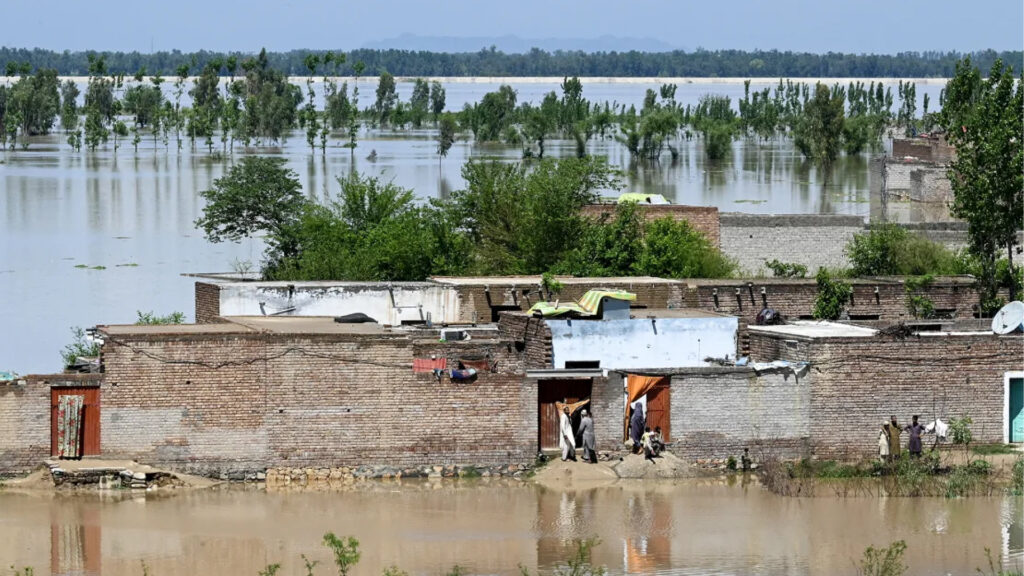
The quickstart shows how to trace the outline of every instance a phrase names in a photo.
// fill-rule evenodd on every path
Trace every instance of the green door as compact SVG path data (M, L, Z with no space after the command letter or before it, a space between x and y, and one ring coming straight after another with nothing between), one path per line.
M1024 442L1024 378L1010 378L1010 442Z

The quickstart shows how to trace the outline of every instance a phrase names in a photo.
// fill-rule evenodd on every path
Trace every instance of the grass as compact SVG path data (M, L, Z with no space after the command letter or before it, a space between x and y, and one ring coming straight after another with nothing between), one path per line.
M971 447L972 453L979 455L989 455L1012 454L1019 453L1012 444L1006 444L997 443L993 444L978 444Z

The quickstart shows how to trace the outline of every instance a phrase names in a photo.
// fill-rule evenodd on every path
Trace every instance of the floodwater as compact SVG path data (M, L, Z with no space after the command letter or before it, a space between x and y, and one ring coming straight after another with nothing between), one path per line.
M111 142L96 152L72 152L61 133L32 139L27 150L0 151L0 328L0 370L14 370L22 374L60 371L59 351L69 340L69 327L134 322L137 311L193 313L193 280L180 274L258 268L262 250L261 242L209 244L192 225L203 209L199 192L210 187L234 158L250 152L284 157L311 197L330 198L338 192L337 178L353 171L376 175L414 191L420 200L443 196L462 187L461 167L468 158L490 158L512 162L521 158L521 148L459 140L443 161L437 157L434 129L363 131L355 152L342 148L343 135L332 136L326 154L309 152L304 135L296 131L282 146L245 150L238 146L222 160L211 156L200 141L194 151L185 138L180 153L172 134L168 149L145 137L136 153L129 141L122 141L116 153ZM870 215L869 154L839 159L829 176L801 157L788 140L763 143L753 139L737 140L728 159L718 162L707 161L700 140L680 141L680 157L673 162L667 152L658 165L633 165L624 146L610 136L593 138L587 151L608 157L610 163L622 171L625 190L660 193L676 203L715 206L724 211L786 214L790 213ZM585 83L584 96L597 101L640 102L647 84ZM452 83L448 85L448 107L453 110L497 87L494 83ZM742 94L742 84L681 84L677 100L692 104L704 93ZM515 84L522 100L536 100L558 82ZM546 145L549 156L573 156L575 143L555 140ZM371 103L374 81L362 81L361 105ZM919 86L919 93L932 90L935 102L940 85ZM399 90L406 99L410 84L399 83ZM214 150L222 146L218 135Z
M756 486L718 480L619 483L590 489L550 489L527 483L472 481L371 482L356 490L295 492L236 488L183 492L167 496L102 496L98 494L0 493L0 574L9 574L8 567L34 567L36 575L141 575L143 562L152 576L207 574L254 575L269 563L282 563L281 575L305 574L302 555L320 563L317 574L335 573L328 550L321 545L324 532L357 537L363 555L353 575L376 575L392 564L412 574L442 575L457 564L474 574L519 574L518 566L548 574L571 554L579 539L598 538L592 561L612 574L853 574L865 548L905 540L908 575L967 574L987 565L985 547L1008 568L1021 569L1024 560L1021 498L790 498L775 496Z

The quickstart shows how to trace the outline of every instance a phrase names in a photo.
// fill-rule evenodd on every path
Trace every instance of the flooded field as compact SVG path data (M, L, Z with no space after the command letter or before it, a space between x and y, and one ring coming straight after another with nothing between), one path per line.
M5 332L0 349L0 368L25 374L60 370L59 350L69 341L69 327L133 322L139 309L164 314L174 311L193 313L193 280L179 276L185 272L229 271L246 262L258 268L262 247L258 241L209 245L192 225L203 209L199 194L224 172L230 160L213 159L198 142L194 152L186 139L179 153L172 133L168 150L144 137L137 153L126 140L115 154L111 143L95 152L73 152L59 133L31 139L28 150L0 151L0 292L4 297L0 320ZM625 147L610 136L590 141L588 152L609 157L609 162L622 170L626 191L660 193L676 203L717 206L720 210L756 213L843 214L866 216L870 213L869 154L840 158L828 179L784 140L763 143L753 139L735 140L732 153L725 161L709 162L699 139L681 142L680 158L674 163L667 154L659 165L632 165ZM446 158L439 162L433 129L362 132L355 154L341 147L341 134L332 137L325 155L310 152L301 133L295 131L283 146L249 150L235 149L235 154L256 153L283 156L310 195L324 199L338 193L336 178L353 170L378 175L414 190L419 199L443 196L462 187L461 167L468 158L492 158L513 162L521 158L521 148L459 140ZM592 100L625 102L642 99L645 84L585 84L584 95ZM485 83L453 83L449 85L448 108L454 110L498 86ZM742 94L742 83L682 85L677 96L682 104L693 103L704 93ZM516 84L520 101L537 99L558 82ZM548 156L574 155L572 141L549 142ZM364 85L362 104L371 104L373 80ZM402 98L408 97L409 84L400 82ZM937 92L942 86L929 84L921 89Z
M281 575L306 574L300 555L320 562L316 574L334 574L328 550L320 544L325 531L358 537L363 556L353 574L372 575L393 564L412 574L444 575L456 563L474 574L519 574L518 565L547 574L573 551L575 540L597 537L593 562L606 566L610 574L852 574L866 546L906 540L909 574L967 574L987 565L985 548L1016 570L1024 564L1024 505L1019 497L952 499L930 498L785 498L772 495L754 485L719 480L621 483L594 488L563 491L530 484L477 481L380 482L349 491L264 491L260 489L224 488L156 496L0 492L0 574L11 574L9 566L32 566L38 575L141 575L143 561L152 576L209 574L254 575L268 563L282 563Z

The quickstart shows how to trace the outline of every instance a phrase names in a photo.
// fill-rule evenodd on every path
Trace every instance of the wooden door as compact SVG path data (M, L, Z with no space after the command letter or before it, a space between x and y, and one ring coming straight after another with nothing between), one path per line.
M539 442L541 450L550 450L558 448L559 432L559 416L555 402L571 403L590 398L591 392L591 379L576 379L574 380L543 380L538 382L539 426ZM574 430L578 427L579 419L579 411L573 415L573 426Z
M670 386L665 383L654 386L647 394L647 402L646 425L653 431L655 428L660 426L662 430L662 437L664 442L670 442Z
M60 387L51 389L51 455L57 455L57 409L59 397L65 395L79 395L84 397L84 403L82 419L82 455L86 456L95 455L100 455L100 387Z

